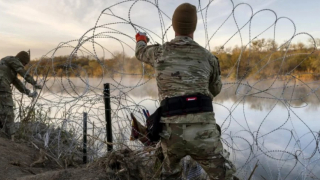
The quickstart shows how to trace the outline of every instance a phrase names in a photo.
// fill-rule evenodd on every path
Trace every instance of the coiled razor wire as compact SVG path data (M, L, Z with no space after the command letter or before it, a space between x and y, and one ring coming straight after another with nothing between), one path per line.
M213 100L217 123L221 125L222 133L221 139L225 147L231 154L231 160L237 167L237 176L244 179L248 179L257 163L258 167L251 179L320 179L320 171L319 126L312 112L316 112L320 102L319 97L319 89L320 85L318 80L304 81L297 72L297 68L317 50L315 39L309 34L305 32L297 32L294 22L290 18L284 17L278 17L276 12L270 9L264 9L254 12L253 8L247 3L234 4L232 0L228 1L231 7L225 19L215 28L209 27L210 19L216 15L212 10L215 6L214 1L204 2L199 0L197 5L199 22L204 28L196 31L196 37L203 33L204 41L203 46L211 52L215 38L219 39L219 33L223 32L228 23L232 23L237 29L227 37L218 49L217 55L238 38L240 54L227 75L222 77L223 81L223 88L219 96ZM39 96L35 100L31 101L24 98L18 93L14 93L19 117L16 119L22 121L24 116L32 116L38 122L28 129L32 135L32 139L43 143L52 157L59 158L78 153L82 138L82 128L83 112L88 112L89 147L88 154L91 161L106 153L106 147L105 138L106 130L103 88L103 83L110 83L111 89L111 102L114 149L128 147L138 150L144 149L145 145L137 141L130 141L131 125L130 113L134 114L141 123L145 125L145 119L141 110L149 109L151 113L159 106L155 80L152 74L146 74L144 63L139 62L142 68L142 73L127 73L123 67L126 63L125 58L128 54L134 54L135 44L134 34L139 31L146 32L150 40L150 44L163 43L172 39L171 15L163 10L159 1L145 0L126 0L114 4L104 9L99 16L94 26L86 32L78 39L63 42L43 56L40 60L28 69L44 87ZM241 69L240 64L250 64L250 59L243 59L243 53L252 51L252 43L256 40L271 32L271 39L276 42L277 28L283 22L289 23L293 26L287 26L286 32L293 31L289 38L276 49L260 58L257 64L263 64L259 70L258 65ZM98 62L103 75L97 78L91 78L83 67L74 62L81 56ZM295 53L289 52L291 43L301 36L311 39L314 45L308 53ZM70 49L70 54L64 64L64 71L61 76L57 74L56 58L60 51ZM151 27L139 19L140 10L141 6L157 14L153 16L146 17L159 24L155 27ZM188 163L184 163L186 179L201 179L200 174L204 174L199 165L187 169ZM254 35L254 23L260 17L273 17L272 24L267 24L264 29ZM292 56L300 56L299 60L291 70L285 74L280 71L286 63L286 59ZM258 79L252 78L271 66L275 62L281 62L275 73ZM117 69L112 69L112 77L104 76L109 70L105 58L115 58L119 64ZM250 14L245 23L239 23L236 15L239 8L249 8L245 13ZM281 49L285 49L281 57L275 59L271 56ZM46 74L37 73L41 69L45 69ZM113 47L117 47L117 53L113 52ZM315 77L320 77L315 73L311 74ZM235 72L235 78L231 78Z

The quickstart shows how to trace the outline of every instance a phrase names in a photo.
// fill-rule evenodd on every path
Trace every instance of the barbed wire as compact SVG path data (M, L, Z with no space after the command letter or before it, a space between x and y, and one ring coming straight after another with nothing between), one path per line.
M236 28L235 32L230 33L219 49L223 50L231 41L238 37L240 44L240 54L228 73L223 78L223 91L213 100L217 123L221 125L222 133L221 139L224 145L231 153L232 160L237 168L237 176L247 180L259 160L258 167L252 179L320 179L320 170L319 127L316 123L316 110L311 113L309 108L318 108L320 103L319 94L320 84L318 80L304 81L296 71L317 49L315 40L310 33L302 32L297 33L294 21L286 17L278 17L277 13L269 8L256 11L247 3L236 4L230 0L231 9L229 14L215 30L208 25L208 18L213 15L210 10L215 6L212 0L205 4L200 0L197 5L198 15L202 21L204 33L204 47L211 51L212 41L232 19ZM155 80L150 74L146 74L145 65L141 63L142 70L141 74L133 73L127 73L124 68L126 54L134 53L135 45L134 36L136 32L143 31L147 33L151 44L157 44L156 40L160 40L162 44L170 39L168 34L172 29L170 15L166 14L157 0L126 0L114 4L104 9L99 16L94 26L77 39L59 43L57 47L51 50L28 70L45 86L35 102L25 99L18 93L14 93L19 113L18 120L22 121L23 114L33 114L33 118L36 125L27 128L33 140L43 144L50 155L58 159L74 154L82 155L79 150L81 146L83 123L83 112L88 112L89 156L91 161L105 154L107 150L105 139L106 129L103 84L110 83L112 121L114 148L119 149L126 147L137 150L143 150L146 146L138 141L130 141L131 127L131 112L144 125L145 120L142 110L149 109L152 113L159 105ZM244 52L252 52L252 43L264 35L273 28L272 40L276 41L276 35L277 25L286 20L292 24L293 32L289 39L267 54L261 54L255 66L250 66L250 60L243 57ZM153 17L155 23L158 19L158 28L148 28L135 21L135 8L139 5L147 5L153 8L158 17ZM96 78L91 78L83 67L73 63L80 56L87 56L98 62L103 73L102 77ZM307 36L315 44L307 53L292 53L289 49L291 43L299 36ZM274 19L272 23L256 35L252 36L253 20L268 11ZM58 68L55 64L56 57L61 49L71 49L70 54L66 60L64 74L59 76L56 72ZM116 76L109 77L105 76L108 66L105 60L107 54L121 63L119 68L111 71ZM186 168L187 158L184 170L190 179L201 178L199 174L205 174L198 164L192 168ZM235 13L240 7L249 7L249 17L242 26L238 22ZM288 58L293 56L300 56L299 61L285 75L281 71ZM258 78L253 78L267 68L272 68L271 63L280 62L278 69L272 74ZM119 43L120 57L111 50L115 44L108 40ZM116 8L120 6L127 9L127 15L117 14ZM272 55L282 49L282 57L273 59ZM37 73L39 69L46 69L47 75ZM148 94L144 89L153 89L154 93ZM243 39L248 35L248 43ZM320 77L315 73L310 73L315 77ZM245 68L239 67L246 63ZM217 55L222 52L218 50ZM243 31L248 30L247 34Z

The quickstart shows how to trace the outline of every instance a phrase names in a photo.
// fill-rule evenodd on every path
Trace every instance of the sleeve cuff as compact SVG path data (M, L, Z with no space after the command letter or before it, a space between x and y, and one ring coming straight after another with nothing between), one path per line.
M146 42L142 41L138 41L137 44L138 45L146 45Z

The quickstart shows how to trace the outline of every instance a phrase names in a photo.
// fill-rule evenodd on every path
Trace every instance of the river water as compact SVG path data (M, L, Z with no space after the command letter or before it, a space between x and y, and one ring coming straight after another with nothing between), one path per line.
M216 121L221 127L223 132L222 138L225 146L231 154L231 159L241 173L240 177L248 177L248 172L250 173L256 162L259 160L259 165L255 173L256 179L263 179L262 176L268 179L308 179L312 177L320 178L320 174L319 147L318 148L320 126L319 119L320 96L319 86L319 82L307 82L303 83L283 81L275 81L270 80L258 82L253 81L237 83L225 81L221 93L215 98L213 102ZM156 83L152 81L145 86L134 90L130 93L138 102L146 98L157 98L157 92ZM154 108L153 102L146 101L141 103L153 112Z
M308 82L271 80L267 81L246 81L238 82L225 80L221 93L214 99L213 103L216 121L221 127L224 146L231 154L230 158L236 166L240 177L248 177L257 161L259 165L255 173L256 179L298 179L310 179L314 177L320 178L320 157L318 144L320 125L319 121L320 93L318 81ZM108 78L101 79L95 78L83 79L49 79L37 103L38 106L46 110L54 123L62 125L66 123L73 127L78 132L82 132L82 113L87 112L89 116L89 134L92 133L96 136L103 138L105 133L105 124L103 93L103 83L111 83L111 100L114 141L127 144L134 148L141 148L142 144L128 140L131 132L129 116L132 111L141 123L146 123L141 109L147 109L152 113L159 106L157 86L154 79L128 77L112 79Z

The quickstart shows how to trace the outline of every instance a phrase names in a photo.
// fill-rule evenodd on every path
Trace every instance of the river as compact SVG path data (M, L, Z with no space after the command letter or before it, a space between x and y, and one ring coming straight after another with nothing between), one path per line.
M280 80L257 81L253 80L239 82L224 80L223 88L220 94L214 98L213 103L216 121L222 127L222 139L225 147L231 154L230 158L236 166L240 177L247 177L259 159L259 165L255 173L256 180L262 176L267 179L305 179L313 177L320 178L319 146L318 148L320 124L319 120L320 94L318 81L303 82L291 80L284 81ZM37 103L37 107L41 108L47 112L51 122L61 126L66 125L81 133L83 112L87 112L89 116L89 133L103 139L105 132L105 126L103 92L103 83L111 83L111 100L113 127L113 135L114 141L127 144L133 148L142 148L141 143L129 141L131 122L127 117L133 112L141 123L146 123L141 109L148 109L152 114L159 105L157 87L154 79L131 77L113 79L107 78L89 78L85 79L73 78L67 79L49 78ZM19 95L15 95L18 100ZM26 104L31 103L26 100Z

